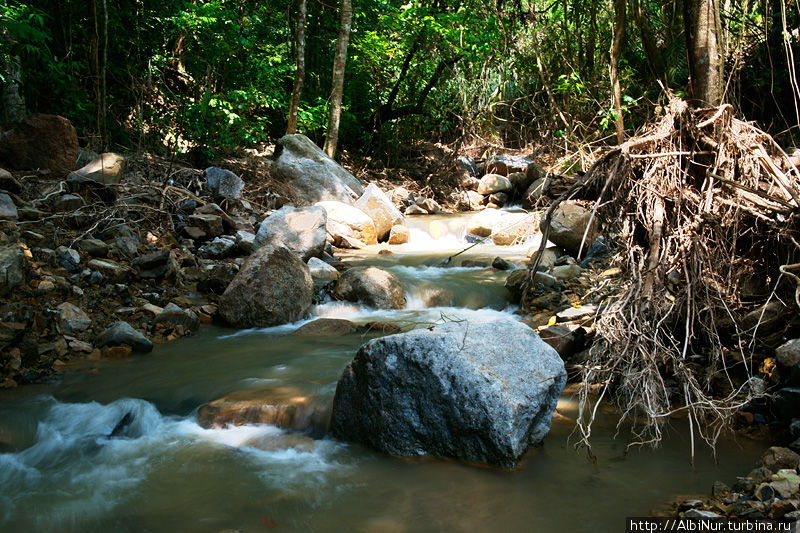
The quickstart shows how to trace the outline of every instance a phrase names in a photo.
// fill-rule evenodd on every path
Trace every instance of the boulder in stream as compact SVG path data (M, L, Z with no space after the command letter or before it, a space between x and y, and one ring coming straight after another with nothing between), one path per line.
M554 349L544 343L532 329L512 318L452 322L372 340L362 346L337 385L331 422L333 435L344 440L360 442L391 454L410 456L427 454L513 468L528 448L542 441L550 428L552 415L566 380L564 364Z
M585 234L584 251L588 250L598 235L597 219L592 220L592 227L586 232L592 214L591 210L571 201L567 201L560 204L553 213L548 239L568 252L577 255Z
M273 390L265 391L253 390L237 391L201 406L198 410L198 424L205 428L221 428L231 425L236 426L254 424L269 424L282 428L308 432L314 435L321 436L326 431L329 414L329 408L314 398L296 389L284 387Z
M403 289L398 278L391 272L375 267L357 267L349 269L340 275L332 294L335 299L362 303L368 306L380 309L400 309L405 307L406 301Z
M316 206L297 208L289 206L284 206L262 221L251 247L252 251L256 251L262 247L268 245L285 247L305 261L312 257L320 257L325 247L327 236L326 232L327 214L324 208Z
M238 328L269 327L296 321L302 318L311 306L313 291L313 282L307 266L290 250L281 246L265 246L253 253L233 279L220 298L219 311L222 317L231 325Z
M388 236L393 226L400 224L404 221L403 215L394 205L378 186L374 184L369 184L361 197L357 200L356 204L358 208L369 216L373 220L379 240L385 240Z
M343 239L355 239L366 245L377 244L377 235L375 223L371 217L358 208L351 205L336 201L322 201L315 205L324 208L327 214L327 233L331 235L336 246L341 246Z

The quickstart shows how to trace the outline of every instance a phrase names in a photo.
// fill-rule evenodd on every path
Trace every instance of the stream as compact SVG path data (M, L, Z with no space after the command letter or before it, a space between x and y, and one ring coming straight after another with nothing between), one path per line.
M614 440L617 419L609 409L601 410L593 435L596 465L574 446L573 430L578 401L564 394L544 445L531 449L515 471L482 468L442 459L389 457L361 446L260 425L203 430L196 420L199 405L235 391L291 391L329 409L339 376L360 345L377 335L354 334L331 337L300 337L291 333L309 320L272 328L240 331L208 326L192 337L155 348L151 354L119 360L86 363L90 368L65 373L58 382L0 392L0 529L4 531L91 531L216 532L223 531L408 532L439 531L574 532L623 531L625 516L642 516L678 494L708 493L714 480L731 482L748 471L765 445L740 438L720 441L715 462L708 450L700 447L694 468L689 465L689 439L684 420L675 420L663 444L657 450L636 449L625 455L626 431ZM534 238L519 246L478 245L443 267L435 266L468 244L464 237L468 215L410 217L411 236L408 244L342 251L341 258L352 264L377 265L395 272L406 289L407 307L401 310L375 310L344 302L327 302L314 307L312 317L344 318L359 323L383 320L409 329L447 320L490 315L516 316L503 283L508 273L485 268L457 266L465 259L490 261L498 255L521 267L527 250L538 243ZM109 437L120 420L130 412L133 421L122 437Z

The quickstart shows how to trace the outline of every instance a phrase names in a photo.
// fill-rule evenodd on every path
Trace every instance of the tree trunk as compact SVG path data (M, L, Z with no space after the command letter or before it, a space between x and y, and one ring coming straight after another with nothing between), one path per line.
M306 16L306 0L298 0L296 34L296 66L293 89L288 117L287 134L292 134L296 133L298 109L305 75L305 38Z
M334 157L338 142L338 132L340 119L346 59L353 13L351 0L341 0L341 12L340 29L337 41L336 55L334 59L333 78L328 126L324 151L329 157Z
M690 103L696 107L711 106L716 107L722 103L723 93L723 61L721 51L720 37L722 33L719 10L717 0L684 0L684 18L690 79L689 89Z
M4 81L0 90L2 94L2 115L0 119L5 126L12 127L23 120L25 115L25 102L22 90L23 79L20 56L12 52L14 41L9 32L3 29L0 35L5 51L0 54L0 66L4 67Z
M609 69L612 92L613 105L616 115L616 128L618 144L622 144L625 139L625 134L624 121L621 102L622 98L618 67L622 51L626 22L626 0L614 0L614 5L616 17L614 36L610 51L610 60Z
M636 25L638 26L643 47L652 74L656 79L660 81L664 89L668 89L668 82L665 69L652 34L649 18L644 15L643 13L641 0L631 0L631 11Z

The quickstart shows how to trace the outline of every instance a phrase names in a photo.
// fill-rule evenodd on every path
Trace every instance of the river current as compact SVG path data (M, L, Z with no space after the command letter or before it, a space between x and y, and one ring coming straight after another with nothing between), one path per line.
M574 444L575 398L563 395L553 426L543 445L532 449L515 471L482 468L442 459L389 457L361 446L264 425L204 429L197 424L197 407L231 392L288 390L329 408L340 374L360 345L376 335L355 334L331 337L299 337L291 332L316 317L344 318L360 324L377 320L414 328L448 320L490 315L517 316L502 282L509 273L478 267L459 267L463 259L490 261L498 255L521 266L527 250L537 243L535 237L520 246L479 245L440 268L440 262L464 247L465 215L412 218L410 243L347 252L342 258L350 263L378 265L397 274L406 288L407 308L385 312L338 301L315 306L308 320L268 329L235 330L209 326L191 338L156 347L151 354L114 361L86 363L90 367L68 372L56 383L0 392L0 531L93 531L214 532L227 531L370 532L485 531L524 532L595 532L624 530L626 516L642 516L678 494L707 493L715 479L730 482L750 469L764 444L730 437L720 443L715 461L707 450L700 450L694 467L689 465L689 443L684 421L676 420L660 449L625 452L624 427L617 438L616 418L610 410L602 410L593 434L595 465ZM112 436L115 426L129 413L131 422L122 436ZM384 247L394 253L378 254Z

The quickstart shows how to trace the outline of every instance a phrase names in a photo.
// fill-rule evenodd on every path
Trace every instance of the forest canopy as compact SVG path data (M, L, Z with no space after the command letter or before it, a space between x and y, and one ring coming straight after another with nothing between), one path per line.
M652 118L658 105L666 105L665 88L682 97L689 84L686 15L699 0L618 0L599 3L583 0L483 1L354 0L342 98L340 146L351 151L390 151L396 145L418 139L452 142L479 137L513 148L540 141L613 142L615 126L630 135ZM154 1L93 0L89 2L7 0L0 5L2 40L3 124L8 129L19 119L19 110L62 114L75 123L84 144L100 149L121 147L192 154L203 160L269 142L285 133L295 73L299 5L303 3L305 73L295 127L321 144L325 138L332 85L332 69L340 23L339 3L276 0ZM719 5L719 41L725 101L733 104L738 115L755 121L786 145L798 143L798 86L796 74L800 18L797 0L742 1ZM620 89L615 100L615 77Z

